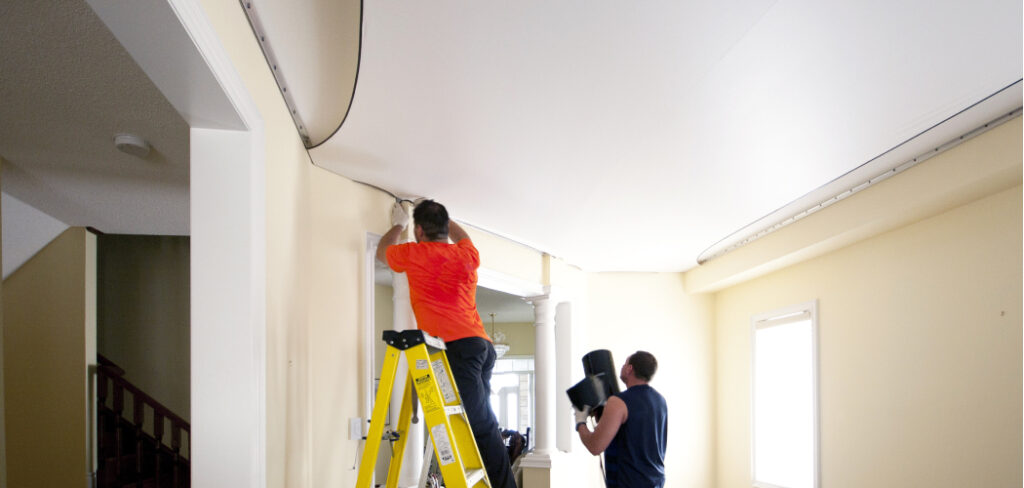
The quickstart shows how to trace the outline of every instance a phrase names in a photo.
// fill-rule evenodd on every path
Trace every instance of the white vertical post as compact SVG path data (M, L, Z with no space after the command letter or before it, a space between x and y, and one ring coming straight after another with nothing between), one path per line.
M572 386L572 331L574 324L573 303L564 301L557 304L555 318L555 368L555 413L556 445L559 450L565 452L571 452L574 437L573 422L569 415L571 404L567 395L562 393Z
M555 305L548 295L525 298L534 306L535 316L535 362L536 394L535 401L536 413L535 450L531 466L538 467L546 461L550 468L550 454L554 451L555 405L555 319Z
M265 302L265 200L263 179L262 138L249 132L192 128L191 133L191 267L191 433L189 441L193 486L265 486Z
M422 409L417 406L416 416L420 421L410 425L401 470L399 476L398 485L402 487L414 487L420 484L420 469L423 459L424 441L423 416ZM392 283L393 287L393 329L399 331L416 329L417 326L411 304L409 284L406 273L393 273ZM390 413L392 421L396 422L400 415L401 403L405 393L404 389L408 372L408 366L405 355L401 354L399 361L398 369L392 391L392 397L390 405Z

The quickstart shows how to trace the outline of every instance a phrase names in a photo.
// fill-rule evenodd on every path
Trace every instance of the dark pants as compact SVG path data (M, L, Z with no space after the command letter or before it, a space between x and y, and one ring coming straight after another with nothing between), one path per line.
M493 345L485 339L472 337L446 343L448 361L485 467L493 488L516 488L506 448L501 437L496 417L490 406L490 380L496 357Z

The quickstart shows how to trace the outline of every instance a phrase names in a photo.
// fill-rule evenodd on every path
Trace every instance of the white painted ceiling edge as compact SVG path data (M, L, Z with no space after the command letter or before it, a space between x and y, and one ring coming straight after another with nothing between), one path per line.
M2 212L0 219L0 226L3 230L2 237L3 254L2 265L2 273L5 280L55 238L68 229L68 225L6 193L0 192L0 208Z
M753 0L740 4L720 3L525 2L503 5L452 2L410 3L390 0L364 4L357 88L341 130L310 152L314 164L402 196L430 196L446 204L456 219L534 247L590 271L683 271L696 265L698 256L724 237L771 220L772 212L785 210L856 170L867 171L923 147L937 147L975 128L938 125L973 105L967 119L985 122L1020 107L1020 85L1007 97L988 98L1021 79L1021 3L1009 0L976 3L923 1L826 4L809 0ZM348 81L321 77L336 60L309 55L285 67L293 94L309 91L308 100L328 99ZM275 52L313 52L316 38L294 24L265 27ZM289 4L308 16L322 8L315 0Z

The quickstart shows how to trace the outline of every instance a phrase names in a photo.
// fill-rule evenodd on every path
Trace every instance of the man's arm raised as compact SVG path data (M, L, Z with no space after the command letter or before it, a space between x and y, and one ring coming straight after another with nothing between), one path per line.
M619 397L613 396L606 401L601 418L593 432L585 424L577 425L577 430L583 443L591 454L597 455L603 452L609 445L628 416L628 410L625 403Z
M393 225L381 238L378 244L376 252L376 258L387 265L386 251L387 247L397 244L402 232L408 224L409 218L407 213L399 201L393 205L391 220Z
M449 220L449 237L453 243L457 243L465 239L470 239L468 233L458 224L453 220Z

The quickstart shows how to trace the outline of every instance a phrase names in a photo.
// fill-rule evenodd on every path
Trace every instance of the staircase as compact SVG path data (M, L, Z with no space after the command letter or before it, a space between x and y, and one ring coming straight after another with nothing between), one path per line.
M97 487L102 488L115 487L164 488L190 487L189 424L124 378L124 370L99 354L99 364L97 377L98 417L98 458ZM169 426L169 439L164 438Z

